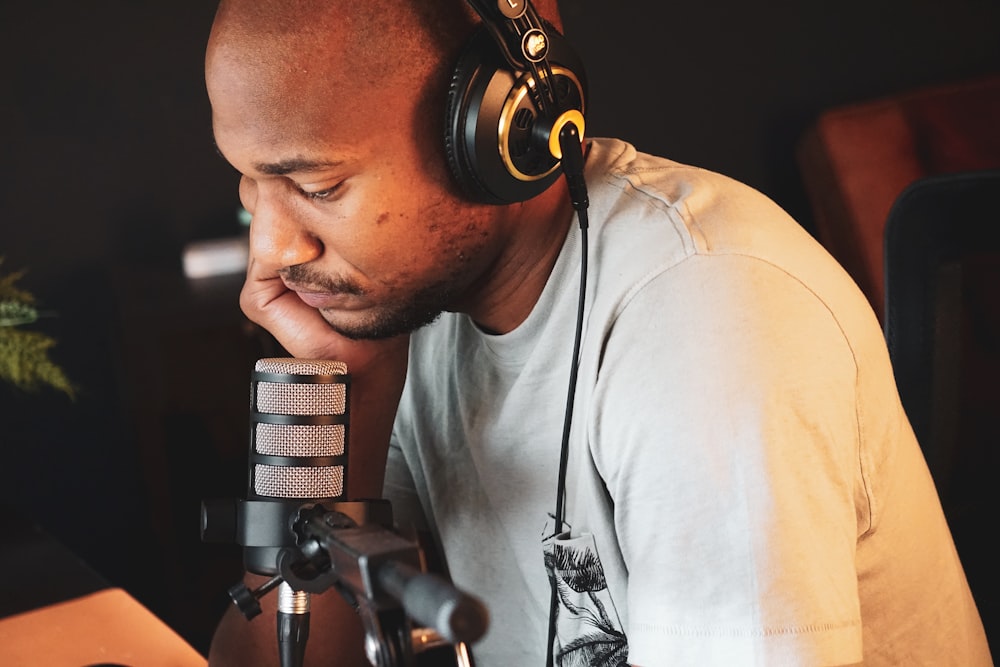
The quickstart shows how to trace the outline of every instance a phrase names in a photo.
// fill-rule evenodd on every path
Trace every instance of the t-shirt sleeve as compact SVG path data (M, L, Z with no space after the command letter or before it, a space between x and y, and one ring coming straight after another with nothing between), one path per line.
M859 480L855 358L833 315L811 291L773 265L745 256L696 255L644 286L622 309L608 335L597 383L590 435L595 460L614 504L614 527L628 573L627 629L630 664L660 664L666 655L672 664L730 665L749 664L845 664L861 660L860 614L854 559L865 489Z

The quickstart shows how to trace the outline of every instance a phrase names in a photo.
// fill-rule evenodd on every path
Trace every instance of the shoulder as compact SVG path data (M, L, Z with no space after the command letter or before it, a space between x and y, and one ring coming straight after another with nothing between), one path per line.
M593 240L590 253L595 270L595 306L599 319L618 320L625 308L643 308L645 317L669 329L684 315L687 332L697 331L697 325L728 327L727 337L775 324L786 330L814 336L809 327L820 327L834 336L863 339L881 345L881 330L868 303L852 279L816 239L774 201L757 190L724 175L637 152L631 145L615 140L594 140L588 162L591 191Z
M791 274L807 275L821 266L832 269L839 268L834 260L805 229L771 198L746 184L719 173L640 152L625 142L609 139L594 139L591 143L587 164L591 227L595 230L592 253L623 265L630 258L657 257L665 264L677 263L693 255L736 255L753 258L784 268Z

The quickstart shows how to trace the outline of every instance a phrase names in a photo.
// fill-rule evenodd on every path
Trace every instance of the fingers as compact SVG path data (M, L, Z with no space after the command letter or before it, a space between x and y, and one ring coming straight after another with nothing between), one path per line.
M288 291L280 280L275 278L266 280L247 279L240 294L240 307L249 319L270 332L286 351L293 356L303 358L330 358L327 348L328 339L333 333L317 310L310 308L300 301L295 293Z
M249 319L270 332L284 349L294 357L328 359L337 357L338 346L344 339L333 332L317 310L308 306L300 300L294 292L288 290L276 272L262 269L260 264L251 259L248 269L247 277L240 294L240 307Z

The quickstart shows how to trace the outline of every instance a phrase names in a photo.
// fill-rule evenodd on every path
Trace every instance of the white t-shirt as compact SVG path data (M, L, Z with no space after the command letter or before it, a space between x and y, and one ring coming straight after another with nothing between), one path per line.
M472 650L479 667L544 665L550 595L545 559L556 568L560 595L558 649L572 665L831 665L865 661L865 665L991 665L985 636L924 460L900 405L880 327L858 288L817 242L767 197L724 176L638 153L620 140L593 140L587 161L590 225L587 307L569 456L565 533L543 546L555 507L558 460L576 317L581 242L574 225L540 299L525 322L507 335L486 335L465 315L447 314L412 337L407 381L394 429L385 489L400 522L427 521L456 584L484 599L491 612L490 631Z

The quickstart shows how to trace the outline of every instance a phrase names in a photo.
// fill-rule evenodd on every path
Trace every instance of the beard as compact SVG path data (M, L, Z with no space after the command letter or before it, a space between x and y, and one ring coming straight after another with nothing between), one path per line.
M382 305L370 312L362 320L346 322L335 319L336 313L320 309L321 314L333 330L345 337L355 340L370 340L385 339L412 332L434 322L447 308L453 297L453 289L435 286L427 287L403 301L399 300Z
M332 308L320 308L319 312L334 331L347 338L354 340L371 340L386 339L409 333L432 323L453 304L459 293L457 275L452 275L425 286L411 294L399 295L351 317L345 317L342 311ZM300 265L286 268L283 273L291 280L300 284L308 284L330 292L364 296L367 292L353 280L319 275Z

